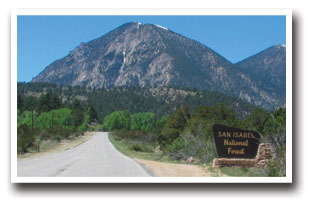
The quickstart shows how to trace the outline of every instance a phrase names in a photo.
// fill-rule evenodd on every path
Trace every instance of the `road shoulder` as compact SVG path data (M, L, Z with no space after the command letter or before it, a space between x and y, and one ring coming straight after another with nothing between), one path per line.
M25 154L20 155L19 153L17 157L18 161L20 161L38 158L45 156L47 156L51 154L65 151L76 147L84 143L90 139L91 139L95 132L87 132L82 136L80 136L74 139L68 140L63 140L60 142L56 142L56 141L51 145L48 147L44 149L39 152L29 152Z
M142 165L151 172L152 176L161 177L210 177L219 176L223 177L228 176L224 174L214 170L212 171L209 170L208 166L202 166L190 164L179 164L163 162L147 160L135 158L133 159L135 160Z

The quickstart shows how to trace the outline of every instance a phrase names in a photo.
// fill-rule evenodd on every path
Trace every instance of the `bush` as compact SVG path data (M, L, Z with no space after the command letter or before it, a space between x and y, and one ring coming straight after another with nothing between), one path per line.
M131 146L131 149L135 151L141 152L142 149L141 148L138 144L135 144Z
M109 131L117 130L122 129L129 130L130 128L131 115L130 115L129 111L125 110L123 111L116 111L112 113L104 118L104 127Z
M246 121L249 126L249 129L257 131L263 134L267 132L263 132L265 124L272 121L272 117L270 113L263 110L264 109L256 108L251 114L247 120Z
M171 145L167 145L167 153L172 157L175 159L179 160L183 158L187 158L186 157L184 153L184 150L186 145L185 144L185 140L181 137L179 137L175 139Z
M19 114L18 117L17 126L19 127L24 124L28 126L29 127L33 126L32 125L32 112L30 111L24 111L24 112ZM35 113L34 111L34 120L36 119L37 115L36 111Z
M165 127L162 131L158 139L158 142L159 140L161 150L166 151L167 146L171 145L175 139L177 139L179 136L181 131L177 129L171 128L169 128Z
M268 176L279 177L285 177L286 175L286 151L285 136L278 134L279 135L275 135L269 136L269 142L270 142L277 147L276 152L276 158L269 161L268 164Z
M175 139L171 145L167 147L167 149L170 153L175 152L177 152L185 148L185 140L181 137L179 137Z
M146 112L142 113L139 113L132 115L131 120L131 130L139 130L150 131L154 129L155 123L155 117L154 113Z
M157 140L157 135L152 132L142 131L131 131L133 130L128 131L123 129L121 130L116 130L112 132L115 137L119 139L121 139L128 142L128 143L135 142L139 142L145 144L156 144Z
M195 109L193 116L196 120L201 119L199 120L204 120L208 121L212 124L216 123L219 124L230 126L240 127L241 122L237 117L232 109L223 104L218 104L215 106L200 106Z
M161 133L162 130L167 122L168 116L162 116L162 117L156 120L154 128L154 132L157 133Z
M35 140L34 133L32 133L32 132L26 124L22 124L21 126L17 128L17 149L18 153L26 153L28 148L32 146L32 145Z
M147 153L153 152L153 149L151 147L144 144L135 144L131 146L130 149L135 151L138 152L149 152Z
M81 125L78 126L77 129L78 132L83 133L87 130L89 121L90 121L90 117L91 116L87 115L86 116L84 119L84 120Z
M202 135L202 132L213 137L211 127L212 129L213 122L214 121L210 120L198 118L197 118L194 117L189 120L186 128L184 129L188 132L195 136L200 135Z
M196 118L192 118L192 119L188 121L188 125L177 138L173 141L171 145L166 145L166 153L175 159L179 160L182 159L186 159L190 157L194 157L197 161L204 162L211 162L216 155L216 151L214 142L212 132L210 125L207 121L202 119L198 120Z
M274 159L269 161L267 165L268 169L268 176L275 177L285 177L286 175L286 150L285 146L284 146L277 149L277 157Z
M58 142L62 141L61 140L61 137L58 135L56 135L54 139L55 140Z
M54 126L52 127L47 129L46 132L47 138L57 140L55 141L59 141L63 139L67 139L72 135L73 129L74 128L66 128L63 126Z

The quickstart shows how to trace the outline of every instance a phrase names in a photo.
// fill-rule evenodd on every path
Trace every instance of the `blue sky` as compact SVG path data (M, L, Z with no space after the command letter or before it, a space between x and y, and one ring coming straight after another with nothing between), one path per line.
M87 42L101 36L119 26L127 22L138 22L156 24L161 25L185 36L198 41L212 49L230 61L234 63L244 59L273 45L280 44L286 44L286 27L285 16L18 16L17 38L17 77L18 81L30 81L52 62L65 56L82 42Z

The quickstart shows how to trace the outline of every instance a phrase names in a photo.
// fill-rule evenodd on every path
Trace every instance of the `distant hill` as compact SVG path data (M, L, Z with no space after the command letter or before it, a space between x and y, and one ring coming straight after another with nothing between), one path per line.
M286 47L283 45L275 45L261 52L239 62L234 65L241 71L244 72L247 76L251 78L257 87L271 94L274 93L280 101L285 103L286 87Z
M100 37L86 43L82 43L65 57L54 62L48 66L37 76L31 82L45 82L63 85L78 86L76 85L97 88L110 88L122 86L145 87L149 88L160 87L175 87L180 88L184 87L193 88L200 90L217 91L227 95L236 97L258 106L268 109L272 109L285 104L285 92L270 88L272 85L265 86L264 81L257 80L253 78L252 74L245 70L247 65L241 65L237 67L229 61L208 47L194 40L185 37L159 25L136 23L127 23ZM258 79L266 76L257 76ZM266 73L269 71L262 71Z
M73 87L69 86L63 86L45 83L18 83L18 94L24 96L33 96L38 97L42 94L50 92L59 94L64 102L70 104L74 98L81 100L84 105L91 104L97 111L101 120L105 116L117 110L128 110L132 113L145 112L153 112L159 117L165 115L171 114L174 110L183 106L188 106L191 111L200 105L211 106L222 103L229 107L231 107L240 118L244 118L248 116L255 107L252 105L237 98L231 97L218 92L201 91L186 89L182 89L163 87L151 88L129 87L119 87L108 89L90 89L85 87L77 86Z

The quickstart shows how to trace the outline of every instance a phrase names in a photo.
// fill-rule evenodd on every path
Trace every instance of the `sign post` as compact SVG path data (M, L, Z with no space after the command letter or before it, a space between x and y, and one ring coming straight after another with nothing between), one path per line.
M271 153L273 157L275 152L271 144L260 143L261 136L258 132L241 129L232 127L215 124L212 128L213 130L213 134L216 146L217 153L219 158L215 158L213 161L213 167L231 166L252 167L265 167L267 164L267 159L269 159Z

